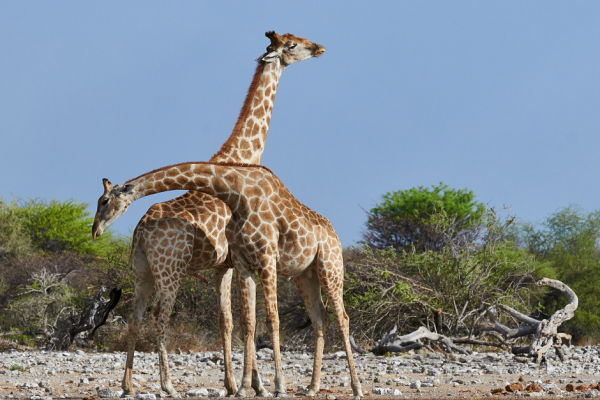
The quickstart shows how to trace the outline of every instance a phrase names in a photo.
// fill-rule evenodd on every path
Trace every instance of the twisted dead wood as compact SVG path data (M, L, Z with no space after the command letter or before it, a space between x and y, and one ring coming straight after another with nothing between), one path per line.
M562 309L555 312L549 319L539 320L526 315L508 306L502 305L492 306L485 310L486 322L475 325L473 332L491 337L498 342L479 340L471 336L454 338L432 332L423 326L411 333L401 336L396 333L396 326L382 337L370 351L377 355L382 355L388 352L404 352L426 346L421 340L427 340L439 342L448 354L454 351L468 355L467 351L456 343L498 347L502 348L507 345L506 340L533 335L533 343L529 346L512 348L513 354L525 354L535 359L539 363L544 359L548 350L554 347L559 358L564 362L565 356L562 351L562 340L567 340L570 346L571 335L556 332L558 328L563 322L572 318L578 305L578 299L575 293L566 284L552 279L544 278L536 282L536 286L548 286L561 291L567 296L569 303ZM498 308L521 323L518 327L509 327L499 321L498 314ZM352 348L357 352L364 353L354 342L351 337Z

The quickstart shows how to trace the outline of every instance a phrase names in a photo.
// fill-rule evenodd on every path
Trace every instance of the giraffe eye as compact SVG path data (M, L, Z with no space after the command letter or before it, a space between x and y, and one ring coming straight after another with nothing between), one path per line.
M103 200L102 205L106 205L108 203L109 199L107 198Z
M298 44L293 44L288 48L291 50L295 49L297 45Z

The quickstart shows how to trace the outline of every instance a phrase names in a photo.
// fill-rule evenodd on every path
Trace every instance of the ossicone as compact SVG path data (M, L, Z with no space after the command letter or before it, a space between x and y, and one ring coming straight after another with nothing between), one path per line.
M282 38L280 37L282 36L278 35L275 31L267 31L265 34L265 36L269 38L272 44L280 43Z
M108 179L104 178L102 180L105 192L112 190L112 185L110 181Z

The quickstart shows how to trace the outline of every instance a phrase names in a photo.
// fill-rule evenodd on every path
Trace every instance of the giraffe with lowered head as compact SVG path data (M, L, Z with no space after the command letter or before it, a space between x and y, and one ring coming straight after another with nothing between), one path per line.
M183 195L173 200L153 205L142 218L134 231L130 263L135 273L135 286L132 313L128 321L129 334L126 367L122 384L123 396L130 396L134 393L132 380L133 360L136 341L144 310L155 285L157 290L156 301L151 314L151 320L157 332L161 388L169 394L176 394L170 379L166 346L166 328L179 285L186 274L195 275L198 271L215 267L214 277L219 303L219 325L224 353L225 375L224 383L229 395L237 391L231 363L231 334L233 327L230 298L232 270L223 264L228 254L228 245L225 228L231 216L230 210L222 201L205 193L194 191L189 191ZM258 65L237 121L229 138L210 160L216 162L245 162L259 164L262 156L279 79L283 70L290 64L322 55L325 50L322 46L291 34L280 35L270 30L266 34L271 43L267 48L267 52L257 59ZM252 386L258 395L268 395L259 378L255 376L252 381Z
M257 271L263 287L267 312L267 320L271 326L275 366L275 394L286 394L279 349L279 319L277 309L277 274L293 278L303 298L313 325L315 337L315 354L312 379L307 395L315 395L319 390L324 337L328 327L328 316L321 299L321 287L334 311L346 353L354 396L362 396L361 386L356 373L349 338L349 320L343 305L343 264L341 244L329 221L299 202L270 170L261 166L243 164L195 162L179 164L159 169L113 187L108 180L103 179L104 193L99 199L94 222L94 235L100 235L107 226L125 211L132 202L147 195L170 190L197 190L215 197L224 202L233 213L227 231L231 260L237 272L243 301L242 322L244 326L244 373L238 395L244 395L251 386L250 376L257 373L251 364L255 356L254 340L255 318L255 283L253 277Z

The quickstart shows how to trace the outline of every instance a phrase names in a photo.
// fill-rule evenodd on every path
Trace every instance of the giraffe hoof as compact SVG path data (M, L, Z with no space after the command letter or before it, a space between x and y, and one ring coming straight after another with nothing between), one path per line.
M162 390L167 393L167 395L171 396L175 396L178 394L176 390L171 386L167 386L162 388Z

